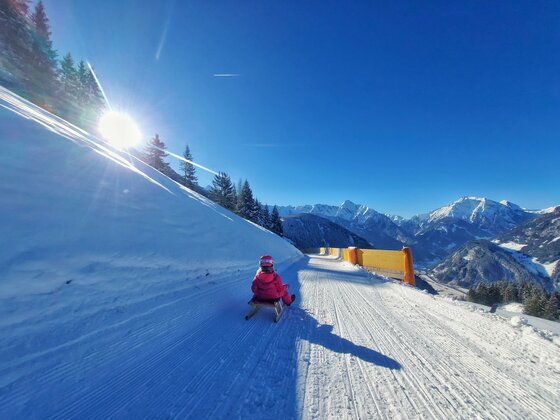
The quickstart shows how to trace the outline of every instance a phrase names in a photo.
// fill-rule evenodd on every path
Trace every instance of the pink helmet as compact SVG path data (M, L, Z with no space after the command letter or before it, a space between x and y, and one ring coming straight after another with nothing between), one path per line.
M272 267L274 262L271 256L269 255L265 255L260 258L259 263L260 267Z

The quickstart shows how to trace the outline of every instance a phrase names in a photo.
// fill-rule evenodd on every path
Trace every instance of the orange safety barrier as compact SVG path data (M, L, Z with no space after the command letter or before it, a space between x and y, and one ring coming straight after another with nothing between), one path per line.
M356 247L349 247L348 249L347 247L348 253L348 261L355 265L358 264L357 249Z
M404 255L404 274L403 281L415 287L415 279L413 263L412 254L411 250L407 247L403 247L402 251Z
M327 247L321 249L322 254L338 257L355 265L359 265L374 272L391 277L401 279L406 283L415 286L415 278L412 254L411 248L403 247L401 251L391 250L383 250L359 249L355 247L341 248L333 248Z

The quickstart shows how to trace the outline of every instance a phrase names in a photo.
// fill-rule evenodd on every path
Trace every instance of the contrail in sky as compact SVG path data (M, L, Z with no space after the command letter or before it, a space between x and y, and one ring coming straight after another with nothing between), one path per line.
M213 74L214 77L236 77L240 76L240 74L232 73L219 73L217 74Z
M175 1L174 1L169 4L169 6L167 10L167 15L165 19L164 27L162 33L155 56L156 60L159 60L166 40L171 19L175 5Z
M110 110L112 110L112 108L106 95L101 85L97 76L94 71L93 68L89 62L90 61L86 61L87 64L93 76L96 83L102 94L109 109Z

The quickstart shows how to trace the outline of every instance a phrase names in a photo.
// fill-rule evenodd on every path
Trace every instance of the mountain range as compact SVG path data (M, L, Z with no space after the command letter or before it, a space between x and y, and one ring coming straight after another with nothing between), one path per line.
M335 247L339 248L343 247L354 246L361 248L372 248L372 246L368 241L340 225L333 222L325 218L308 213L285 216L283 220L283 228L284 236L290 239L294 245L300 249L326 247Z
M502 280L509 280L517 283L522 281L539 283L548 289L560 289L560 268L558 263L560 259L560 206L553 211L548 213L540 214L534 219L511 230L499 236L492 241L483 240L467 242L431 270L432 276L443 282L469 287L481 282L492 282Z
M346 228L370 242L374 247L384 249L399 249L403 246L412 246L416 263L427 266L437 263L467 241L477 239L490 239L537 216L508 201L497 202L486 198L470 197L462 197L456 201L426 214L417 215L409 219L396 216L383 214L363 205L356 204L348 200L337 206L319 204L300 206L277 206L281 216L308 213L325 218Z
M432 275L439 280L467 287L480 281L487 282L507 279L513 281L535 281L549 289L558 287L560 273L556 266L560 257L559 206L537 211L526 210L509 201L498 201L476 197L464 197L430 212L407 219L398 216L383 214L365 206L346 201L339 206L333 206L320 204L300 206L277 206L285 224L293 224L296 218L302 226L311 221L315 224L319 223L317 217L323 218L350 231L369 242L373 248L390 249L399 249L404 245L412 248L416 266L426 268L433 267ZM310 228L297 230L289 227L285 232L286 236L301 248L310 247L317 242ZM334 228L332 224L322 223L320 236ZM339 246L353 245L352 241L348 240ZM311 219L302 216L306 214L316 216Z

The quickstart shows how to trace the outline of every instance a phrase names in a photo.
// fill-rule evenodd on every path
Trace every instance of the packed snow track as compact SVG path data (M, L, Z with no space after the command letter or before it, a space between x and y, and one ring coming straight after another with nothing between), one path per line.
M10 333L11 341L1 340L0 356L0 419L27 418L337 418L436 418L551 419L560 417L560 352L558 339L458 302L435 297L402 284L376 277L331 257L311 256L280 272L299 300L285 311L277 325L272 320L272 313L262 310L247 322L250 271L210 279L204 283L150 295L144 300L115 304L114 313L77 313L74 324L62 325L54 319L35 319L36 329L24 321L14 325L0 324L0 334L5 337L8 330L21 329L21 335ZM56 330L71 328L64 334Z

